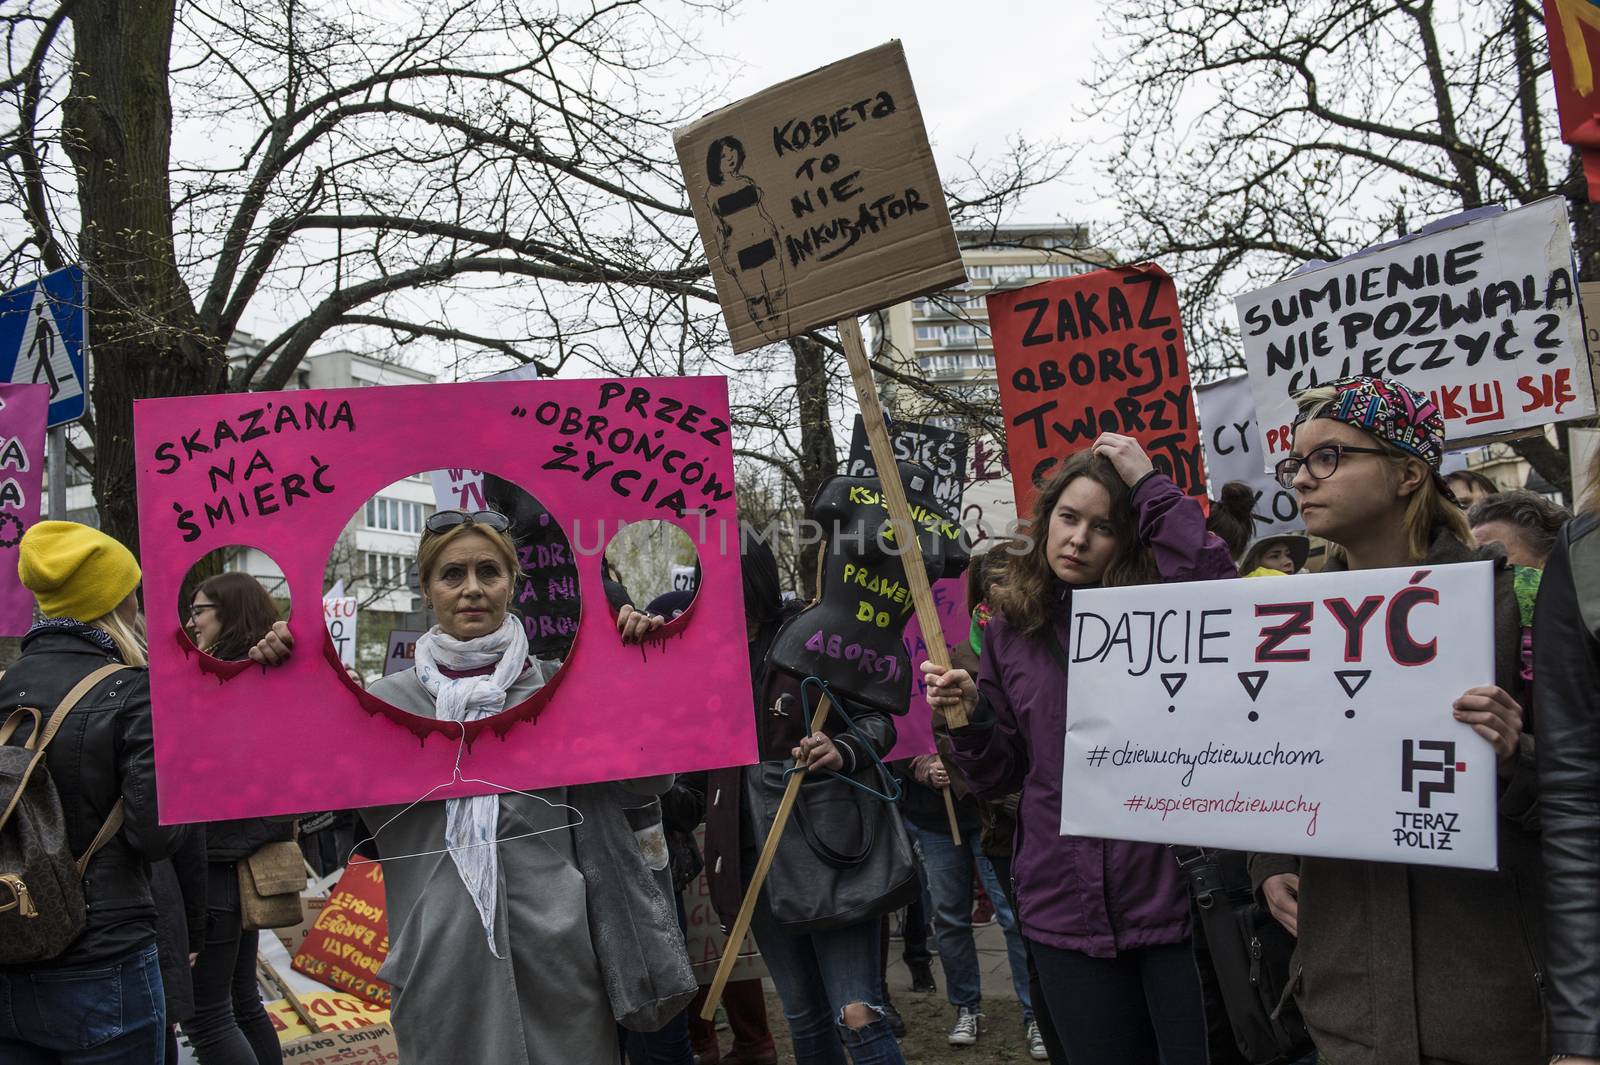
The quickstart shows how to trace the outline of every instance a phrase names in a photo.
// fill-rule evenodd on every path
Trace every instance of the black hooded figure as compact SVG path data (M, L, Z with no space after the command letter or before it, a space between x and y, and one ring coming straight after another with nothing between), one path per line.
M820 599L784 624L771 645L767 666L799 677L818 676L838 695L892 714L905 714L909 705L913 667L903 641L903 630L914 609L903 561L878 478L836 476L823 483L812 503L810 517L822 525L827 542ZM903 462L897 464L914 521L928 581L961 575L969 556L958 524L942 510L933 493L934 475L924 466Z

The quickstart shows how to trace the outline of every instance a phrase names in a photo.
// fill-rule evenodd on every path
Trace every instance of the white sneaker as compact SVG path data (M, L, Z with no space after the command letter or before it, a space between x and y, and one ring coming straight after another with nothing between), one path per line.
M1026 1040L1030 1056L1034 1061L1048 1061L1048 1052L1043 1040L1037 1021L1029 1021L1026 1027Z
M958 1007L956 1022L948 1036L948 1043L953 1046L971 1046L977 1044L982 1027L983 1014L970 1008Z

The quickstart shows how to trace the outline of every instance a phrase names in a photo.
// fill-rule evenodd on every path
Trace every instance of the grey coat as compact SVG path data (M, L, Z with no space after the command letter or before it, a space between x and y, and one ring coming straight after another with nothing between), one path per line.
M616 1027L586 914L586 883L577 866L571 829L514 841L500 846L496 944L503 958L491 955L476 909L447 853L400 857L444 848L445 803L429 802L406 809L403 805L367 808L361 814L383 857L389 928L389 955L378 976L393 986L392 1015L402 1061L410 1065L449 1065L458 1061L506 1065L613 1065L618 1059ZM571 813L517 793L499 796L499 832L501 837L568 824ZM434 702L410 669L373 682L372 693L415 714L434 717ZM540 687L556 665L538 661L509 690L507 705L522 701ZM554 803L567 803L570 789L556 788L535 793Z

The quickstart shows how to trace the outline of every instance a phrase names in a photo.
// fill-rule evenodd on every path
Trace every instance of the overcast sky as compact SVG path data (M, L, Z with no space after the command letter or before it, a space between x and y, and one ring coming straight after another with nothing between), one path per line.
M703 21L702 43L706 50L740 60L724 103L746 96L767 86L898 37L903 43L941 173L957 172L959 159L976 149L979 160L1003 153L1007 137L1018 132L1031 142L1062 141L1081 150L1066 178L1031 195L1010 221L1046 223L1062 219L1094 222L1107 217L1094 183L1094 140L1105 138L1107 130L1077 117L1090 95L1084 86L1093 74L1101 6L1080 0L954 2L947 0L848 0L828 6L851 14L848 20L818 17L816 7L791 0L743 0L730 19Z

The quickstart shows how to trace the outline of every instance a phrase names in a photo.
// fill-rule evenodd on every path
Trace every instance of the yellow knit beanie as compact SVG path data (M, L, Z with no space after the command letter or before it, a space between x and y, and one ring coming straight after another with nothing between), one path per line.
M142 576L137 560L125 546L96 529L74 522L41 521L27 530L20 544L18 571L22 584L33 593L45 617L65 617L88 621L112 612L139 584Z

